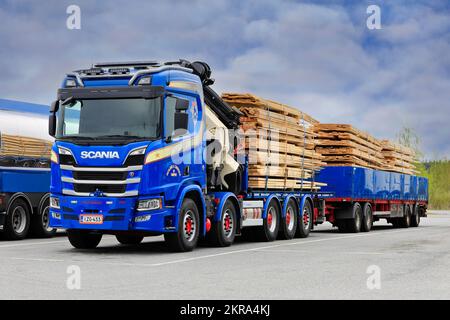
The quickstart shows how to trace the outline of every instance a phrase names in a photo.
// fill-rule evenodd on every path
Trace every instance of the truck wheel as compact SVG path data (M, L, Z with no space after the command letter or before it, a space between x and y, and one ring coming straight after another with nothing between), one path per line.
M348 220L343 219L340 219L336 220L336 226L337 226L340 233L346 233L348 232L347 221Z
M227 200L223 208L220 220L213 223L210 230L207 235L207 241L211 244L215 246L224 247L230 246L234 242L236 231L236 211L235 207L231 201Z
M198 241L199 235L199 216L198 209L194 201L189 198L185 198L181 207L179 215L178 224L178 231L171 233L165 233L164 236L165 240L168 245L170 250L176 252L181 252L192 251L196 246Z
M282 239L284 239L289 240L294 238L297 229L298 213L296 202L292 199L290 199L287 205L286 210L286 215L281 224L280 237Z
M415 206L414 213L411 218L411 222L410 226L413 227L418 227L420 223L420 218L419 207L417 206Z
M38 237L44 238L53 237L56 233L56 229L49 227L49 217L50 211L49 200L47 199L42 206L38 214L34 214L31 218L31 227L34 235Z
M4 235L7 240L19 240L23 239L27 236L30 226L30 210L28 205L26 201L22 199L17 199L13 201L8 210L4 227Z
M347 231L351 233L356 233L360 232L362 225L363 216L363 212L361 206L357 201L353 206L353 215L354 217L350 219L346 219L347 227Z
M69 229L68 228L67 233L67 234L69 241L74 248L81 249L93 249L97 247L100 242L102 238L102 234L91 233L91 232L85 230Z
M303 208L303 213L301 217L298 222L297 233L296 231L296 236L300 238L305 238L309 236L311 229L312 231L313 215L313 211L311 205L309 201L305 201Z
M369 203L365 203L363 209L363 217L361 231L365 232L369 232L372 228L373 224L373 217L372 208L370 204Z
M404 215L403 217L399 219L399 226L403 228L407 228L410 227L411 223L411 213L410 208L409 206L405 206Z
M116 238L118 242L124 245L137 245L141 243L144 238L143 236L129 235L116 235Z
M259 228L258 232L262 241L273 241L277 238L279 230L280 215L280 211L277 202L273 198L269 204L267 208L267 214L265 219L263 219L263 227Z

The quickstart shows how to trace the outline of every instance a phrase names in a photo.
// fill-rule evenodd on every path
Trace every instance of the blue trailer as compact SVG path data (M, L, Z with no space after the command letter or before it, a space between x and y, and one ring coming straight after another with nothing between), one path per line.
M50 165L48 159L40 158L29 158L21 156L2 155L1 149L2 145L2 135L5 131L11 134L15 134L15 129L25 133L29 136L40 136L44 122L48 115L48 106L39 105L15 101L0 99L0 232L7 240L17 240L25 238L31 232L34 236L45 237L53 236L55 229L49 227L49 205ZM21 123L25 127L20 127L17 123Z
M340 166L322 168L317 177L318 180L327 184L321 191L330 192L334 195L325 199L325 209L319 222L326 220L338 227L340 231L345 232L370 231L374 222L384 218L395 227L418 227L421 217L425 217L428 203L428 179L405 174L359 167Z

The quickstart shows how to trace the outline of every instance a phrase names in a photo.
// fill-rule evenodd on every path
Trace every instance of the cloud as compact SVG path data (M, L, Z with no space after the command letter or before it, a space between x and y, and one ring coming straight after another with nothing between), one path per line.
M0 39L1 97L48 104L55 96L56 90L65 73L99 61L149 59L169 60L181 58L206 60L212 65L216 90L250 92L296 106L321 121L350 123L380 137L393 138L403 125L413 127L422 139L422 146L427 156L450 156L449 128L450 74L450 10L447 1L369 1L380 4L382 15L382 30L367 31L366 24L368 1L350 5L345 1L277 1L263 0L235 1L121 1L76 1L82 11L82 30L70 31L65 28L66 7L73 2L55 0L42 2L8 0L0 3Z

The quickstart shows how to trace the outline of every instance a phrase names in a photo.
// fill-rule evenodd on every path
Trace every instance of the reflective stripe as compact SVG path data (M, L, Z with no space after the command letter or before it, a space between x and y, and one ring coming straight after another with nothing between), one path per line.
M139 178L132 178L124 180L78 180L68 177L63 177L60 179L64 182L80 184L110 184L114 185L127 184L131 184L140 183L141 179Z
M83 171L104 172L122 172L135 171L142 170L143 166L132 166L120 168L110 167L77 167L66 165L60 165L60 169L62 170L77 171Z
M104 196L109 197L123 197L136 196L138 195L138 191L136 190L134 191L128 191L124 193L103 193ZM64 189L63 189L62 193L66 195L76 196L89 197L92 193L76 192L72 190Z

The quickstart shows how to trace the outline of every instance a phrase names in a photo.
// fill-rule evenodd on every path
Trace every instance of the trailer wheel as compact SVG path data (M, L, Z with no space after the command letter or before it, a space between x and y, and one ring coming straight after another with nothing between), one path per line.
M69 241L74 248L79 249L93 249L97 247L100 242L102 238L102 234L98 234L85 230L72 229L68 229L67 234Z
M282 219L280 234L279 234L281 239L285 239L288 240L293 239L295 235L297 230L298 216L298 211L296 203L293 199L290 199L287 205L286 210L286 214L284 219Z
M126 235L122 234L120 235L116 235L116 238L118 242L124 245L137 245L141 243L144 238L143 236L130 235Z
M265 241L272 241L276 240L279 231L280 219L280 212L279 207L275 199L272 199L267 208L267 212L266 217L263 221L263 226L257 229L259 236L260 240Z
M420 218L419 207L417 206L415 206L414 213L411 218L411 222L410 226L413 227L418 227L420 223Z
M30 226L30 209L26 201L20 198L13 201L10 206L7 212L4 228L4 235L7 240L19 240L23 239L27 236Z
M50 210L49 200L47 199L42 205L37 214L34 214L31 218L31 227L34 235L44 238L53 237L56 233L56 229L49 227L49 218L50 213L49 208Z
M171 233L165 233L164 236L166 242L170 250L176 252L181 252L192 251L196 246L198 241L199 235L199 229L200 225L199 220L199 214L198 209L196 204L193 200L189 198L185 198L182 204L179 215L178 224L178 231Z
M363 209L363 217L361 231L365 232L369 232L372 228L373 224L373 217L372 208L370 204L369 203L365 203Z
M210 230L207 235L207 242L215 246L221 247L225 247L229 246L234 242L236 231L236 210L231 200L227 200L225 203L222 211L220 220L213 223Z
M404 215L403 217L399 219L399 226L402 228L406 228L410 227L411 223L411 211L409 206L407 205L406 204L404 211Z
M357 233L361 231L363 217L363 213L361 205L357 202L353 204L353 215L354 217L350 219L346 219L347 225L347 232L353 233Z
M300 238L305 238L309 236L311 229L312 231L313 215L313 211L311 205L309 201L305 201L301 218L298 221L298 225L297 229L296 236Z

